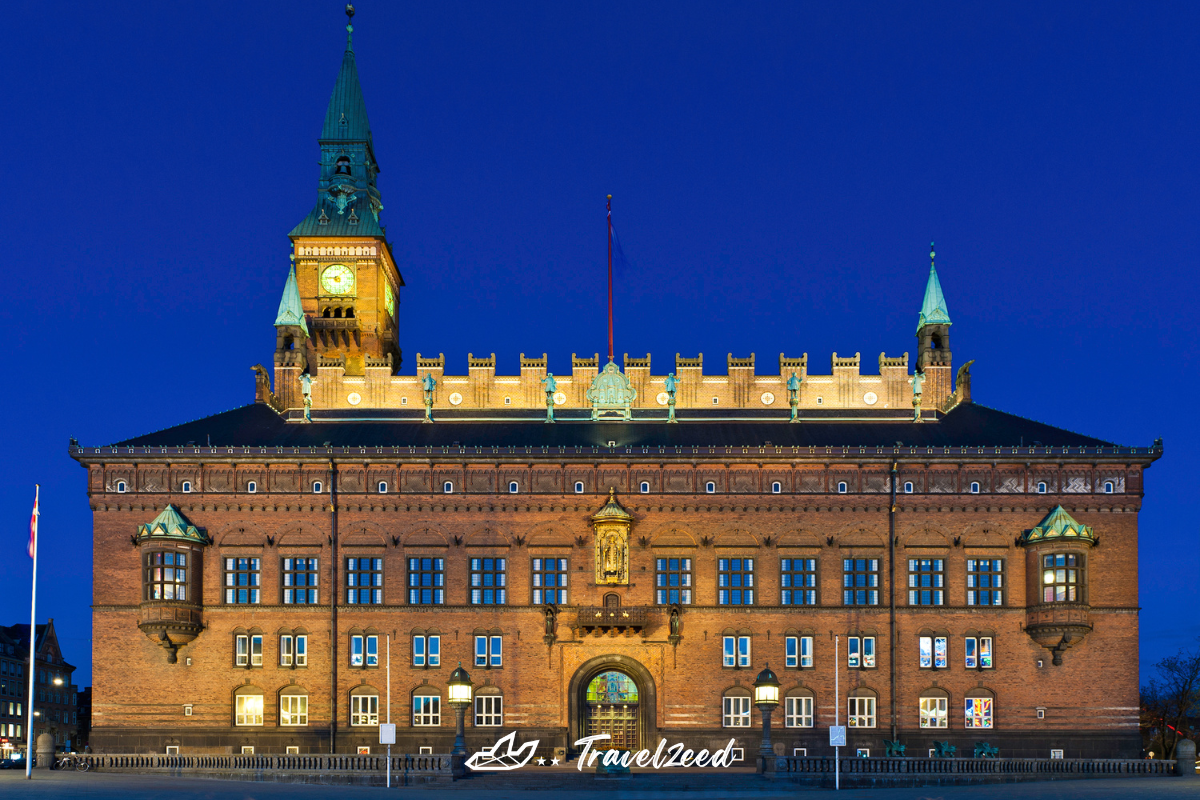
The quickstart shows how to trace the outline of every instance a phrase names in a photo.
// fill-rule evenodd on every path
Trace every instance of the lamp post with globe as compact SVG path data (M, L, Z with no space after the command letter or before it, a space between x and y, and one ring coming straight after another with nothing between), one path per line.
M780 698L780 683L775 673L766 665L764 669L757 677L754 684L754 695L755 703L762 714L763 728L763 734L758 767L758 773L775 773L775 757L770 738L770 718L772 713L779 704Z
M473 684L469 675L463 668L460 662L458 667L452 673L447 684L448 692L448 701L455 711L456 727L456 734L453 748L451 752L452 770L456 775L462 775L465 771L464 763L467 755L464 733L464 716L466 708L471 704L473 693Z

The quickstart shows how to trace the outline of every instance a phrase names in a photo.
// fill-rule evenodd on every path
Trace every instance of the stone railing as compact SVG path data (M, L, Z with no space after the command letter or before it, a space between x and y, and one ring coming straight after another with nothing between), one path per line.
M381 755L326 754L298 755L146 754L80 754L80 758L88 762L93 771L122 771L158 774L283 782L383 784L386 778L389 757ZM395 755L390 758L392 779L397 785L420 783L445 782L452 780L452 759L448 754Z
M1176 774L1175 761L1138 759L948 758L850 758L839 760L837 772L856 785L865 782L894 783L899 779L907 779L914 784L946 782L1045 780L1060 778L1115 777L1124 776L1168 776ZM832 780L835 770L833 757L776 757L776 774L802 780L806 778Z

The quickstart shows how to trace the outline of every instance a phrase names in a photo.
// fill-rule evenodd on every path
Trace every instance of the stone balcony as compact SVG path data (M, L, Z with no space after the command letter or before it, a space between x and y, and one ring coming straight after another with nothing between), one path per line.
M1051 651L1054 665L1060 665L1062 661L1062 654L1068 648L1080 642L1092 629L1089 618L1090 606L1083 603L1047 603L1027 607L1025 629L1026 633L1039 645Z
M630 635L644 631L650 618L649 608L641 606L620 606L618 607L580 607L577 611L575 628L582 635L594 634L596 635L624 633Z

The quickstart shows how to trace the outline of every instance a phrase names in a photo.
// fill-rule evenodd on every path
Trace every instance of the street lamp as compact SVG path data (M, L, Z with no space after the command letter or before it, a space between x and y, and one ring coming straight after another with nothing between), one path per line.
M770 715L779 704L780 692L780 683L775 673L766 665L764 670L757 676L754 685L754 694L755 702L762 715L763 725L763 736L760 751L759 773L773 773L775 769L775 758L770 739Z
M448 682L448 702L455 709L456 725L456 735L451 755L461 763L461 759L467 755L464 734L464 711L472 702L473 686L470 676L462 667L460 661L458 666L452 673Z
M63 684L62 678L60 677L55 677L53 681L54 685L59 686Z

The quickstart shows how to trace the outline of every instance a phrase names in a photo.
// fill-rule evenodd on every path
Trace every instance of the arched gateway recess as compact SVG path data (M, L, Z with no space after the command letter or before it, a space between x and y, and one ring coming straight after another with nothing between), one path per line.
M569 744L574 750L574 742L585 737L607 732L611 738L595 749L615 748L635 750L652 745L656 738L656 694L653 680L647 669L635 660L626 656L611 655L591 659L576 671L569 685L569 723L572 736Z

